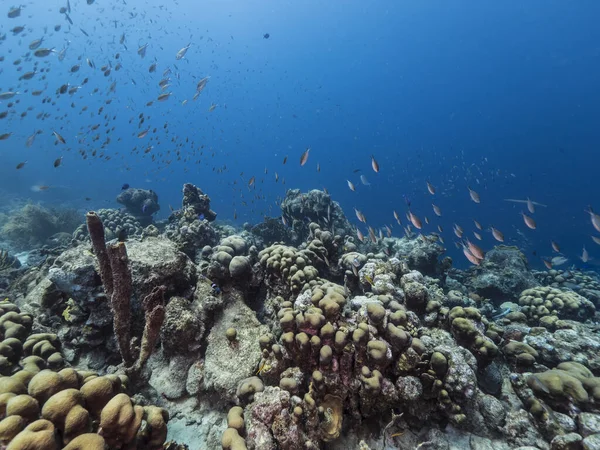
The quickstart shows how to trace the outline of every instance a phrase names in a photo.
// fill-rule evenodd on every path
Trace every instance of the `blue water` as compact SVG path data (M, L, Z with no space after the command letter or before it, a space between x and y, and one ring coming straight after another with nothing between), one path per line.
M124 182L158 192L162 218L181 203L181 184L192 181L212 197L212 207L222 220L242 222L261 222L263 215L279 216L277 204L288 188L327 189L356 225L352 207L360 209L374 228L394 223L392 210L397 210L405 223L406 194L416 215L432 219L423 231L434 231L441 224L448 250L460 266L467 263L453 245L452 223L461 225L472 239L473 219L504 231L507 243L521 246L535 267L542 267L539 256L551 256L550 239L558 241L570 262L578 264L583 245L600 260L600 251L589 237L594 231L585 210L588 204L600 208L597 185L600 105L600 2L527 1L522 4L486 1L319 2L315 1L182 1L164 6L161 2L71 1L72 27L59 11L66 1L28 2L17 19L7 18L9 4L2 3L0 34L8 35L0 44L0 91L20 91L12 108L1 102L0 111L12 111L0 123L0 133L13 132L9 139L0 142L0 188L5 206L24 199L85 209L119 206L114 200ZM536 210L537 230L527 230L519 213L527 207L502 200L528 198L548 206ZM54 53L43 59L30 55L29 42L44 36L42 47L68 50L62 63ZM157 103L163 70L171 68L171 98ZM90 81L73 95L54 93L64 83L78 87L86 76ZM211 78L196 102L192 100L197 82L206 75ZM17 79L36 65L41 72L26 82ZM495 244L489 232L483 232L482 247L487 251ZM481 205L470 201L467 185L481 194ZM30 149L24 143L34 130L43 130ZM306 147L312 148L307 164L300 168L299 159ZM378 174L371 170L370 157L374 155L382 168ZM192 42L184 59L176 61L176 52ZM67 144L54 144L53 129L65 137ZM441 207L444 217L435 218L430 203ZM433 197L426 191L426 179L438 189ZM137 47L148 43L146 58L138 56ZM23 24L27 29L15 36L8 30ZM99 67L111 63L113 70L105 77ZM32 192L32 185L50 185L47 191ZM358 175L365 174L371 186L362 186ZM152 131L142 140L136 135L147 127ZM357 185L356 193L348 190L346 179ZM63 165L55 169L52 162L62 155ZM30 94L36 88L45 90L38 98ZM246 185L253 175L257 180L252 189ZM149 74L148 67L156 61L157 71ZM87 66L86 57L94 61L96 70ZM82 65L77 73L69 72L74 64ZM21 161L28 161L22 170L14 168ZM124 32L126 48L118 42ZM116 93L107 92L116 81ZM138 127L140 113L146 121Z

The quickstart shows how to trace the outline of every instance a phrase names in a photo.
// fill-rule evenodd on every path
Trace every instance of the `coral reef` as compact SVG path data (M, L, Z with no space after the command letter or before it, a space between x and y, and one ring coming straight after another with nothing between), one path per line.
M2 227L1 232L2 237L12 244L16 249L23 250L27 250L47 244L50 239L55 235L62 232L71 233L82 221L81 215L76 210L56 208L49 209L37 204L27 204L18 210L12 212L12 213Z
M136 188L129 188L124 190L117 196L116 201L124 206L127 213L135 218L143 226L149 226L153 221L153 215L160 210L160 206L158 203L158 195L152 190L148 190Z
M299 236L301 240L305 240L309 233L308 224L312 222L318 224L322 229L331 231L332 234L345 235L353 235L353 229L339 204L331 199L330 195L320 190L312 190L306 193L301 193L300 189L290 189L281 203L282 216L286 222Z
M100 209L94 212L100 217L103 224L105 233L105 238L107 241L120 237L118 236L132 237L142 235L143 228L140 222L132 215L124 211L113 209ZM79 242L84 242L89 238L87 226L84 222L73 232L73 239Z
M34 449L116 449L125 447L133 449L161 449L165 440L169 416L166 410L153 406L136 405L126 393L129 380L125 375L108 375L100 376L94 372L78 370L67 367L60 351L60 343L56 335L49 333L31 334L32 316L21 312L14 304L5 301L0 303L0 320L3 341L0 345L0 372L0 441L5 448L13 450L29 448Z
M161 223L144 228L130 216L113 210L87 214L87 231L78 229L71 247L60 247L27 271L16 271L2 286L15 303L0 303L0 329L4 333L0 348L0 442L8 448L21 448L32 440L53 448L149 448L184 449L168 438L199 448L268 450L417 448L526 449L594 448L600 437L600 343L596 313L600 281L595 275L571 270L530 271L523 254L517 248L501 246L489 250L480 265L466 270L453 269L438 237L412 234L399 238L370 229L368 239L359 239L337 203L322 191L289 191L282 203L282 218L240 228L217 223L207 195L191 184L184 185L182 208L173 212L164 228Z
M111 308L113 315L114 331L125 367L131 372L140 370L149 357L157 341L165 315L164 300L165 286L161 285L155 286L144 298L142 302L145 316L145 324L139 350L136 351L134 342L132 342L130 326L131 316L130 298L132 294L132 277L125 244L121 242L107 247L104 240L104 229L101 221L94 211L86 214L86 220L94 251L99 263L100 273L106 295L110 298ZM139 353L136 358L134 353Z
M210 209L210 198L197 187L191 184L185 183L183 189L183 200L181 209L173 211L168 220L168 224L166 228L166 236L177 244L178 249L187 254L190 258L195 259L197 255L201 255L201 250L208 246L214 246L218 241L218 232L209 224L216 219L216 213Z
M533 275L529 270L527 260L519 248L500 245L489 251L481 265L470 270L470 276L464 282L471 291L498 304L507 301L516 301L520 292L538 284Z

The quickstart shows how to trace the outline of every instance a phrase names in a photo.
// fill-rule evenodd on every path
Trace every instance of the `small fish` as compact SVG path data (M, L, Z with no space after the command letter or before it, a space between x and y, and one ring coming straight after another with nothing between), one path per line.
M210 78L209 76L203 78L198 82L196 90L196 93L199 94L203 91L207 84Z
M62 156L58 158L54 161L53 165L54 167L55 168L56 168L60 166L62 162L63 157Z
M349 188L351 191L355 192L355 187L353 183L351 181L347 180L347 184Z
M0 141L7 140L12 134L12 132L7 132L9 133L4 133L0 134Z
M93 60L89 59L91 58L86 58L86 62L90 68L91 68L95 69L95 65L93 61Z
M184 58L187 52L191 45L191 43L188 44L188 45L182 48L177 52L176 56L176 60L180 60Z
M551 260L549 260L542 258L542 262L543 262L545 266L548 270L552 269L553 265Z
M536 223L534 219L522 212L521 212L524 222L528 228L532 229L536 229Z
M215 110L218 105L213 103L209 106L208 112L211 112Z
M283 215L281 216L282 224L287 227L288 225L288 223L284 216Z
M528 197L527 200L527 207L528 211L532 214L534 214L535 210L535 208L533 203Z
M482 227L480 223L476 220L474 220L474 223L476 227L478 230L482 230Z
M34 55L34 56L39 57L45 57L49 55L51 53L56 51L53 49L43 48L39 48L35 50Z
M371 165L374 172L378 173L380 169L378 163L373 155L371 155Z
M26 165L27 161L23 161L25 162L19 162L21 163L17 164L16 168L17 170L21 169Z
M480 203L480 197L478 193L470 188L469 186L468 188L470 197L472 201L478 204Z
M57 141L63 144L67 144L66 143L65 139L58 133L59 132L53 131L54 136L56 137Z
M476 245L471 242L467 238L466 243L466 244L468 248L471 253L472 254L479 259L484 259L485 255L482 249Z
M473 233L476 239L478 239L480 242L482 239L482 238L481 234L477 233L478 232L473 231Z
M145 57L148 45L149 44L145 44L141 46L140 46L137 51L137 54L141 56L141 58L143 58Z
M393 215L399 225L401 225L401 221L397 212L394 209L393 214Z
M513 310L510 308L506 308L505 310L492 316L493 321L494 320L497 320L504 317L509 314Z
M600 238L595 236L591 235L592 240L597 244L600 245Z
M362 184L366 186L370 186L370 184L367 179L365 175L363 174L359 176Z
M32 41L29 45L29 49L31 50L35 50L39 48L43 42L44 37L39 39L36 39Z
M373 279L370 275L365 274L364 277L365 280L371 285L373 285L374 284Z
M409 222L410 221L414 227L420 230L421 228L422 230L422 223L420 219L410 211L408 213Z
M166 92L168 93L163 93L158 96L157 100L161 102L165 101L170 97L172 93L170 92Z
M26 145L27 147L31 147L33 145L36 135L37 137L37 132L35 132L30 136L28 137L26 141Z
M551 246L554 251L558 253L560 253L560 248L558 244L554 241L551 241Z
M460 239L462 238L464 232L462 228L459 226L455 224L453 226L453 231L456 236Z
M463 250L463 253L465 256L469 261L470 262L475 265L480 265L482 260L473 255L469 248L463 244L462 246Z
M496 240L500 242L504 242L504 237L503 233L493 227L490 228L493 236Z
M550 396L551 392L547 386L535 375L531 375L527 378L527 382L528 386L532 389L534 389L537 391L541 391Z
M308 159L309 155L310 147L308 147L302 154L300 160L300 165L303 166L304 166Z
M583 262L586 263L588 262L590 258L589 255L588 251L586 249L584 245L582 252L582 256L580 257Z
M255 181L255 177L253 176L252 176L249 181L248 183L248 187L252 187L250 186L254 185Z
M437 205L433 204L432 203L433 210L435 214L439 217L443 216L442 215L440 208Z
M121 190L126 190L130 188L130 185L128 183L124 183L121 187Z
M284 165L286 164L288 157L289 156L285 156L282 163Z
M358 228L356 229L357 237L360 242L364 242L364 234Z
M354 209L357 219L361 222L366 224L367 222L366 218L362 212L355 208Z
M431 195L435 195L435 191L436 193L434 186L431 185L429 181L426 182L427 186L427 189Z
M596 230L596 231L600 232L600 215L594 213L591 206L589 206L587 211L590 215L590 217L592 224Z
M137 137L141 139L142 138L143 138L149 133L150 129L145 129L147 130L144 130L138 133Z
M563 256L556 256L551 259L551 262L553 266L559 266L564 264L569 261L569 259Z
M8 100L19 94L19 92L9 91L5 92L0 93L0 100Z
M9 10L8 14L8 18L16 18L20 16L21 12L21 6L17 7L11 7Z

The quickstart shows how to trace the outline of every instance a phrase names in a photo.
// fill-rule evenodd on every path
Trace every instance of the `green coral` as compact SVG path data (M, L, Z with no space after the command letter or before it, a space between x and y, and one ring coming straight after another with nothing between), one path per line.
M595 312L595 308L594 304L582 296L572 291L565 291L549 286L543 286L525 290L520 294L519 303L522 311L530 322L537 325L538 324L550 325L560 319L567 319L584 321L588 318L593 316Z

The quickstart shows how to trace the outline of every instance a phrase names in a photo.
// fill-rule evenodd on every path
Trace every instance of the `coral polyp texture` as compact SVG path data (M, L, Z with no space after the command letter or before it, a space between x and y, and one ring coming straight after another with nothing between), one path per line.
M165 223L152 218L159 205L153 192L127 189L118 197L127 209L90 211L68 241L20 266L10 252L1 252L4 300L0 305L0 446L9 449L192 449L267 450L467 448L474 449L592 449L600 439L600 345L595 311L600 299L600 280L594 274L575 271L531 272L522 253L516 247L500 246L490 250L481 263L463 271L453 267L438 236L406 232L402 238L369 230L369 237L361 236L327 192L290 190L281 203L281 216L239 229L219 222L206 193L192 184L185 184L181 209L174 209Z

